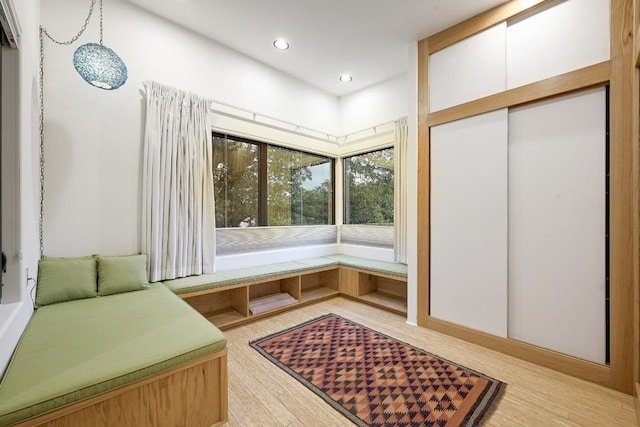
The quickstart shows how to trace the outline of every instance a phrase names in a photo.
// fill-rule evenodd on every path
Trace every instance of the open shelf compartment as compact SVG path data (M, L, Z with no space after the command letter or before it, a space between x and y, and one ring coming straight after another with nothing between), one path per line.
M245 285L237 288L221 290L214 293L205 294L187 298L185 301L209 320L217 326L223 327L245 319L249 315L248 298L248 289Z
M372 304L380 307L389 309L398 313L406 314L407 310L407 285L406 281L393 279L392 278L361 272L360 271L358 283L358 294L361 299Z
M339 294L338 284L339 282L339 274L338 269L332 269L330 270L315 272L301 275L301 295L300 302L309 302L316 301L332 297Z
M295 304L299 302L301 293L300 286L300 276L290 277L252 285L249 288L249 315L255 315L279 309L279 308Z

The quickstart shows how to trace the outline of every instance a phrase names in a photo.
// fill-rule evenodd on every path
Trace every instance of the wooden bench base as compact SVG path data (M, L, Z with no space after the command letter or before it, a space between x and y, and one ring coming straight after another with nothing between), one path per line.
M32 427L36 426L59 427L76 427L81 426L104 427L170 427L179 426L198 427L221 426L228 421L228 401L227 348L220 351L117 389L81 401L15 425L15 427Z
M407 315L407 278L357 268L341 266L335 266L309 270L293 274L287 274L277 277L192 292L178 295L215 325L222 330L248 323L270 315L337 296L344 295L362 302L403 315ZM269 295L276 295L280 293L288 293L293 298L280 298L287 303L281 307L275 306L266 311L254 314L250 310L251 302Z

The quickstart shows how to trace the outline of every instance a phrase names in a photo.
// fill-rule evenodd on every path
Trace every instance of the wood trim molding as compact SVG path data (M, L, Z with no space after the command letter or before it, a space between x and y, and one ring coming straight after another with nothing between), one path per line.
M636 259L640 254L640 170L639 164L640 160L640 71L637 67L634 73L634 88L631 92L636 95L633 98L633 110L632 114L633 122L633 134L634 138L632 158L633 158L633 176L632 180L636 186L633 194L634 198L632 204L636 207L633 211L634 234L633 243L634 247L633 252ZM633 280L632 285L634 297L633 308L633 343L632 347L633 357L633 381L640 382L640 268L637 263L633 265Z
M425 39L418 44L418 129L418 146L417 209L417 258L418 262L417 269L417 324L424 327L429 314L430 270L430 144L428 120L429 104L429 41Z
M500 109L522 105L527 103L536 102L549 98L592 87L606 85L609 81L611 72L610 60L523 86L512 89L435 112L429 114L429 126L434 126Z
M507 338L503 338L441 320L429 316L426 326L430 329L506 354L530 362L605 386L609 385L609 367L570 356L519 341Z
M635 383L634 390L635 390L634 397L634 405L636 413L637 422L640 427L640 383Z
M637 366L638 346L634 341L635 329L639 327L633 320L637 309L634 305L638 284L638 216L637 195L639 190L637 166L638 158L637 137L633 132L637 127L638 117L634 117L634 97L638 96L638 84L634 81L635 73L634 43L635 17L633 0L611 0L611 70L610 93L610 275L610 359L611 372L610 387L628 394L633 394L634 374L634 366Z
M432 54L462 40L480 32L495 25L523 14L545 5L554 0L512 0L512 1L496 7L437 33L427 38L430 49L430 53Z
M634 52L635 65L633 81L635 87L632 92L633 112L632 111L633 125L633 137L635 138L634 149L634 180L640 187L640 172L638 164L640 157L640 71L640 26L640 0L634 0L635 16L633 26L636 30ZM633 346L632 348L634 356L633 380L636 384L635 389L637 393L640 380L640 269L635 265L634 278L634 316L633 320L634 330ZM636 199L633 204L637 207L634 212L634 222L636 225L636 230L640 230L640 194L636 191L634 195ZM640 254L640 236L636 236L634 243L636 245L636 254ZM640 424L640 412L637 410L638 415Z
M417 212L418 216L417 223L417 284L417 321L419 326L426 326L429 313L430 301L430 141L428 120L426 115L421 115L418 121L418 183Z

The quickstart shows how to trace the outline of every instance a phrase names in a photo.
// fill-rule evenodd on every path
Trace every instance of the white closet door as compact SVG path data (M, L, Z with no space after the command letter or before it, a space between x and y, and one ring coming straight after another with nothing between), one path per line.
M503 337L507 336L507 129L508 117L505 109L431 128L431 262L430 313L433 317Z
M610 25L609 0L566 0L555 2L532 15L527 15L510 23L507 29L507 88L509 89L544 79L608 60L609 56Z
M509 337L599 363L605 362L605 88L594 90L513 110L509 114Z
M436 111L496 93L506 90L506 66L505 51L506 23L502 23L452 45L431 55L429 59L429 79L430 111Z

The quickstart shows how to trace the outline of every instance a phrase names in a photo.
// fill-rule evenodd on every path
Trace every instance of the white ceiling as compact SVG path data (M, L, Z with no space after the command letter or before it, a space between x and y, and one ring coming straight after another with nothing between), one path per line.
M330 94L340 96L356 91L406 72L408 63L408 46L410 42L422 39L465 19L505 2L504 0L238 0L124 0L194 31L310 84ZM291 48L281 52L273 47L273 41L280 37L288 39ZM354 75L351 83L339 82L338 77L344 73Z

